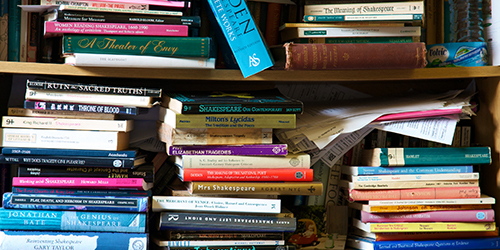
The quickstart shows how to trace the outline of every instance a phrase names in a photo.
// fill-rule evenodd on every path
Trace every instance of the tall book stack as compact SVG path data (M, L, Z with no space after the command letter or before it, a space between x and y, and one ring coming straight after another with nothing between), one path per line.
M278 195L320 195L323 189L321 182L313 181L313 171L310 167L310 156L306 154L288 154L286 144L273 144L272 133L275 128L295 128L295 115L302 112L302 102L288 98L275 89L267 90L232 92L187 92L165 93L158 123L158 136L166 145L172 167L178 177L168 185L168 192L153 192L152 212L157 212L158 221L155 225L159 231L152 241L160 247L186 247L207 246L207 249L223 249L237 246L258 249L270 249L285 245L283 233L296 231L296 221L292 214L285 212Z
M460 246L456 249L490 249L492 240L498 240L498 230L495 223L495 214L491 206L495 203L495 199L482 193L478 184L479 178L478 165L491 164L491 153L489 147L424 147L420 148L376 148L364 150L361 159L361 166L342 166L343 178L340 183L341 188L349 199L352 210L352 220L347 245L357 249L421 249L425 244L428 249L442 249L442 247Z
M138 110L146 112L161 95L161 89L107 86L91 84L51 82L36 80L28 80L26 85L25 108L9 108L9 115L2 117L2 152L0 159L2 163L17 164L17 171L12 180L12 192L3 193L3 206L0 210L0 230L7 230L4 244L14 244L12 249L35 249L39 243L31 239L59 239L53 241L51 248L71 248L75 243L84 247L91 243L99 249L129 249L134 245L146 247L148 242L146 218L148 210L153 182L154 167L145 151L129 148L129 135L133 130L134 120L115 120L116 112L134 113ZM93 242L79 239L88 237L96 237ZM27 240L18 241L19 237Z

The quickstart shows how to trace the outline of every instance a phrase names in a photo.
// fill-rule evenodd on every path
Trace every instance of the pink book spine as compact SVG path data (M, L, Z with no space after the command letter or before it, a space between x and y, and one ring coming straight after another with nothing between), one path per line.
M407 119L413 119L429 117L433 117L450 115L455 114L461 114L463 109L459 108L455 108L453 109L439 109L423 111L405 112L393 114L390 114L384 115L374 120L376 122Z
M373 190L363 190L353 189L349 190L349 197L351 201L385 200L404 200L427 199L443 199L466 198L480 198L481 193L480 191L480 187L445 187L441 188L426 188L404 189Z
M439 211L435 211L411 213L370 213L365 211L361 211L361 221L366 223L369 222L431 222L439 221L442 222L492 222L495 220L494 209L485 209L483 210L457 210Z
M109 35L129 35L152 36L169 36L184 37L188 36L188 25L148 24L124 23L103 23L81 22L68 22L46 21L44 24L44 36L55 36L67 33L72 34L86 34Z
M125 188L145 190L143 185L144 181L142 178L80 178L58 177L13 177L13 181L12 186L17 187L37 187L60 188L92 188L115 189Z
M279 168L281 169L184 169L181 175L184 181L313 181L313 169Z
M173 8L190 8L190 2L183 1L179 1L175 0L176 1L166 0L99 0L102 2L111 2L111 3L115 2L124 3L139 4L143 4L161 6Z

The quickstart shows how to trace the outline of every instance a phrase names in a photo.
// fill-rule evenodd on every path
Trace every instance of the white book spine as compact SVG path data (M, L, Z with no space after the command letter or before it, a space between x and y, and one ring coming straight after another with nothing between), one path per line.
M76 66L95 67L115 67L138 68L160 68L183 69L215 69L215 58L182 58L168 57L128 55L98 54L77 53L65 55L65 64Z
M326 37L417 37L421 35L421 26L408 26L406 27L371 27L349 28L297 28L299 37L303 38Z
M196 197L174 196L152 196L152 208L153 212L176 210L181 211L217 212L227 212L250 213L268 213L277 214L281 212L281 199L257 199L235 198L209 197Z
M133 128L133 120L101 120L79 119L64 119L45 117L28 117L6 116L2 116L2 127L19 128L55 129L84 130L114 131L125 132L131 131Z
M386 182L409 181L413 181L436 180L475 180L479 179L479 173L453 173L449 174L424 174L420 175L416 174L400 175L385 175L363 176L352 176L352 182L368 182L381 181Z
M227 155L189 155L177 156L177 158L182 162L176 161L182 168L206 168L204 169L213 168L301 168L310 169L310 154L289 154L283 157L273 156L249 156Z
M424 14L425 9L424 6L424 1L409 1L404 2L364 3L329 4L304 5L304 15L359 15L382 14L390 15L393 14Z
M25 98L28 100L38 100L60 102L70 102L88 104L96 104L109 105L141 107L148 108L152 107L152 98L145 96L114 95L110 94L85 93L67 92L59 92L55 91L39 90L27 89L26 91Z
M440 181L436 180L422 181L408 181L386 182L375 181L371 182L350 182L345 180L341 180L340 183L341 186L350 189L400 189L423 188L428 188L451 187L468 187L479 186L479 180L450 180Z
M41 0L39 5L71 5L75 6L96 7L102 7L116 9L129 9L148 10L150 5L146 4L137 4L127 3L115 2L95 1L91 1L69 0Z

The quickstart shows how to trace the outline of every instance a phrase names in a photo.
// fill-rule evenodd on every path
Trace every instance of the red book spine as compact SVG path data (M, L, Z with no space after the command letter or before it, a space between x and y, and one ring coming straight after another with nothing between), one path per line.
M422 68L426 66L426 50L425 43L377 43L341 44L285 43L286 62L285 67L286 70L316 70L347 69L391 69L414 68Z
M313 181L313 169L280 168L282 169L186 169L182 170L180 174L182 177L183 181Z
M382 200L404 200L427 199L444 199L467 198L480 198L480 187L444 187L442 188L426 188L404 189L373 190L363 190L355 189L349 190L349 196L350 200L355 201Z

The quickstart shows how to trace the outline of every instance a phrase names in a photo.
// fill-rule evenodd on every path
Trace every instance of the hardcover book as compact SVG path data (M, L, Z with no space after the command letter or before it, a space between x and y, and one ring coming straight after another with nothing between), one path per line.
M195 194L208 194L219 195L223 194L238 195L244 194L279 195L321 195L323 191L323 183L319 181L305 182L212 182L194 181L186 183L190 193Z
M66 177L13 177L12 187L31 187L54 188L90 188L113 189L127 189L148 190L152 187L152 183L147 183L141 178L88 178Z
M134 158L139 155L137 150L124 150L120 151L102 150L85 150L63 149L55 149L33 148L7 147L2 147L1 153L5 155L47 155L70 156L87 156L104 157L127 158Z
M372 223L362 223L359 219L353 218L353 226L357 227L364 231L369 232L415 232L424 231L447 232L454 231L452 232L469 231L495 231L496 229L495 222L402 222Z
M483 209L481 210L461 210L439 211L435 211L412 213L369 213L365 211L361 211L361 222L365 223L370 222L376 222L380 223L391 222L434 222L438 221L443 222L495 222L495 213L493 209Z
M299 38L327 38L346 37L350 38L357 37L417 37L421 36L421 26L405 26L403 27L354 27L350 28L330 27L306 27L288 28L280 31L281 38L285 41L290 41Z
M347 190L349 200L354 201L384 200L398 200L437 199L451 199L474 198L481 198L480 186L475 187L451 187L429 188L394 189L380 190L367 190L351 189Z
M83 104L75 102L62 102L40 101L36 101L24 100L24 108L30 110L34 114L38 114L42 112L47 112L49 117L53 114L65 117L72 117L73 113L68 114L68 112L78 112L78 115L74 118L86 118L90 115L102 115L136 115L147 112L147 108L141 108L129 106L115 106L111 105L89 104ZM64 112L62 115L54 114L57 112Z
M109 131L128 132L133 129L134 121L132 120L112 120L68 119L40 117L2 116L2 127L17 128L51 129L59 129L82 130L92 130Z
M211 197L197 197L175 196L158 196L152 195L152 212L169 211L174 210L188 212L214 212L237 213L254 213L259 214L263 213L274 214L279 214L281 211L281 199L266 199L244 198L233 198Z
M309 182L313 181L313 169L289 168L255 168L251 169L237 168L230 169L212 168L195 169L193 168L183 169L179 167L178 170L178 175L181 180L185 182L192 181L229 181L233 182L248 181L268 182L273 181L294 181Z
M104 54L76 53L63 55L65 64L74 66L93 67L114 67L137 68L167 68L171 69L175 68L184 69L215 69L215 58L211 58L169 57L149 56L139 55L126 55Z
M229 155L260 156L258 155L267 156L286 156L288 153L287 144L258 144L248 145L243 145L177 145L167 146L167 154L172 155L178 156L187 155Z
M453 239L443 240L445 239L427 240L415 241L411 240L389 241L375 241L371 239L360 237L350 237L347 240L347 245L359 249L371 250L388 249L398 249L419 250L423 249L430 250L442 249L457 250L475 250L496 248L500 246L500 238L496 237L475 239L473 238Z
M166 93L162 99L162 105L180 114L241 114L245 113L250 114L298 114L302 113L303 105L301 101L290 98L284 95L277 89L267 89L265 90L234 92L180 92Z
M26 155L0 155L0 163L19 164L42 165L63 166L84 167L95 166L93 167L127 168L133 168L139 165L146 163L145 156L134 158L114 158L106 157L84 156L56 156L48 155L50 156Z
M444 166L440 165L432 166L409 166L387 167L358 166L343 165L341 170L342 174L363 176L364 175L396 175L411 174L409 175L418 174L433 174L456 173L473 173L473 165L453 166Z
M218 168L223 169L240 168L245 169L266 168L270 169L275 168L287 168L308 169L311 167L310 162L310 154L301 153L299 154L288 154L284 156L257 156L235 155L236 156L228 155L177 155L169 157L175 164L181 167L185 170L190 168L197 169L213 169Z

